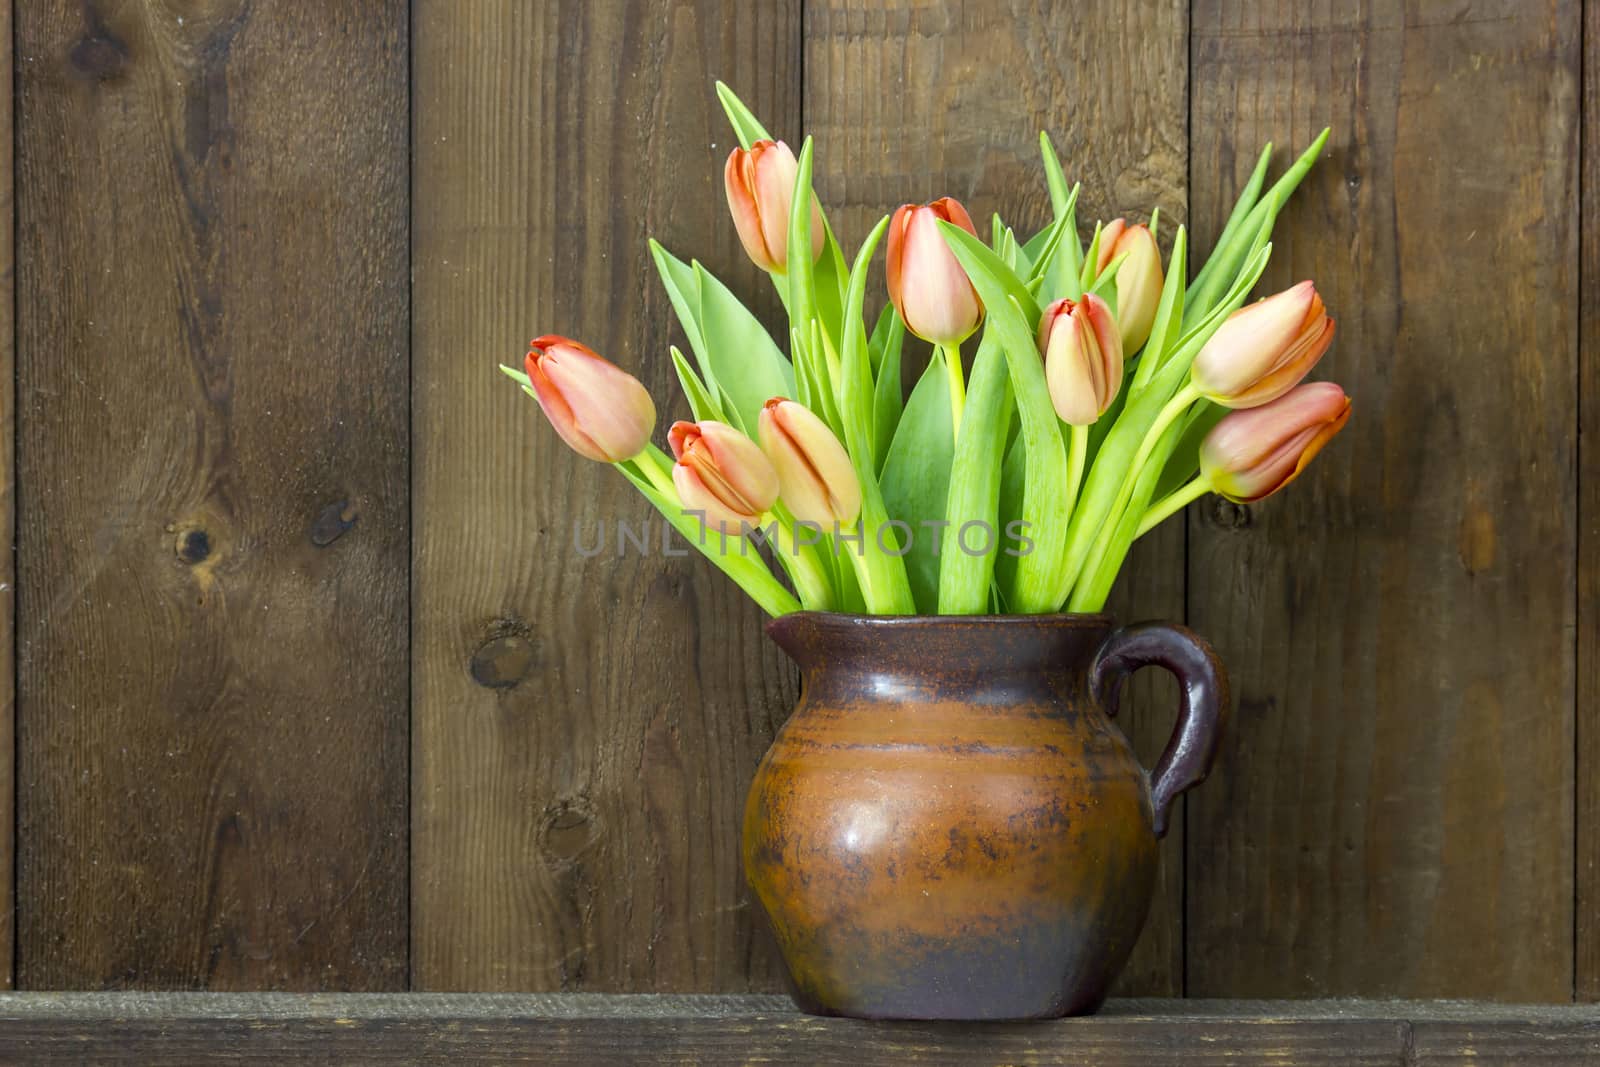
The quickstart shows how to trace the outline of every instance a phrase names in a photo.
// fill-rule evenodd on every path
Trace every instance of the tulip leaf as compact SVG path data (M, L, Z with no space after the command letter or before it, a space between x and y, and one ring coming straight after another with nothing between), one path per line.
M897 530L907 551L903 562L917 611L932 615L938 608L939 562L932 545L946 516L947 494L954 448L948 375L942 350L937 349L910 396L883 465L882 494L888 518L907 525L909 532Z
M1040 136L1041 155L1052 204L1053 213L1059 220L1071 212L1070 200L1075 199L1077 190L1075 186L1069 194L1062 167L1051 140L1046 132L1041 131Z
M1035 290L1039 291L1045 304L1063 296L1077 301L1083 293L1079 278L1083 255L1076 223L1076 208L1080 187L1075 184L1067 195L1063 211L1057 214L1056 225L1057 231L1053 238L1047 239L1051 247L1034 256Z
M874 390L873 442L874 446L874 469L881 474L888 451L903 411L901 372L902 351L905 331L903 322L891 304L887 309L889 326L888 335L883 342Z
M998 332L997 339L1006 356L1027 455L1021 517L1035 546L1029 554L1018 559L1011 587L1002 589L1011 609L1026 614L1056 611L1066 594L1064 581L1067 520L1064 491L1067 481L1067 458L1058 420L1050 399L1042 362L1034 337L1040 312L1025 291L1026 303L1009 290L1016 280L1008 269L961 229L941 223L956 257L963 266L987 309L989 328Z
M811 210L813 163L813 139L807 136L799 154L795 184L792 193L787 252L788 308L791 325L798 325L806 332L815 314L816 292L814 264L811 260Z
M726 287L698 263L693 264L700 296L700 321L707 361L714 372L707 377L727 400L724 409L745 433L753 435L761 408L773 396L793 397L795 390L793 368L762 325Z
M975 237L959 226L939 219L937 223L947 242L970 277L977 271L981 271L992 279L995 287L990 292L1003 300L1009 298L1015 299L1028 319L1036 324L1040 313L1040 308L1024 281L997 255ZM978 286L980 296L986 308L991 306L990 297Z
M1079 281L1080 289L1084 291L1090 291L1097 277L1099 254L1103 231L1103 223L1097 222L1092 236L1080 268Z
M1158 370L1166 352L1170 351L1177 341L1183 315L1186 292L1187 239L1186 228L1180 224L1176 231L1165 280L1150 332L1129 387L1135 391L1142 389Z
M1007 448L1002 466L996 522L1002 538L1002 550L996 561L993 581L999 594L1014 587L1017 561L1020 553L1026 546L1012 537L1013 523L1023 522L1023 500L1026 478L1026 447L1019 433Z
M874 251L890 224L889 216L882 219L861 246L849 276L843 324L843 348L840 371L840 411L844 426L844 440L862 490L861 528L864 542L851 561L856 567L866 605L874 614L904 614L918 609L908 579L906 560L885 547L889 517L885 497L878 480L873 442L873 386L863 312L867 275Z
M720 405L707 386L700 378L677 347L670 346L670 355L681 386L690 405L695 421L712 420L722 422L729 422Z
M1012 271L1020 277L1026 277L1032 273L1032 265L1026 259L1018 245L1013 230L1007 228L1002 239L999 251L1000 258Z
M1251 176L1236 200L1235 204L1214 247L1213 255L1195 276L1189 286L1197 292L1203 289L1214 265L1219 262L1214 250L1224 248L1230 244L1255 205L1264 185L1274 146L1270 141L1263 147Z
M716 83L716 91L729 120L743 148L747 150L758 140L772 140L773 138L733 91L719 79Z
M521 385L526 389L531 389L531 381L527 374L523 371L500 363L499 368L505 375Z
M993 213L991 220L991 232L990 247L997 255L1001 254L1006 229L998 213Z
M903 323L899 321L897 312L892 303L888 303L883 307L868 341L872 372L876 378L882 365L886 350L891 341L897 345L901 343L896 337L903 338Z
M945 538L939 558L938 610L940 614L983 614L987 608L997 555L1002 546L1002 534L997 520L1003 459L1013 409L1008 366L995 330L986 330L975 357L960 429L956 441L947 494ZM967 536L969 529L977 532L975 537Z
M714 390L718 385L706 347L700 323L700 285L696 270L671 254L658 242L651 238L649 248L665 288L697 362L704 381Z

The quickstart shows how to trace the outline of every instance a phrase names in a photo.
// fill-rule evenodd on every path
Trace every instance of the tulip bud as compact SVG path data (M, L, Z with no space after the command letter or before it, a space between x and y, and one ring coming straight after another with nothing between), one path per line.
M1322 357L1331 342L1335 326L1312 282L1308 280L1233 313L1210 338L1192 363L1193 383L1203 396L1228 408L1253 408L1282 396L1300 382Z
M1144 225L1129 226L1119 217L1102 229L1096 272L1103 272L1117 257L1125 257L1114 278L1117 300L1116 318L1120 331L1124 352L1137 352L1147 341L1156 314L1164 284L1164 278L1158 246L1148 227Z
M845 527L855 522L862 508L861 487L848 454L827 425L803 404L776 396L765 403L759 419L760 446L776 470L783 502L796 518L830 531L835 522Z
M728 203L740 240L752 261L767 272L781 275L787 272L788 238L793 194L798 168L796 157L785 143L763 140L754 143L749 150L735 147L725 164L725 186ZM812 259L816 259L823 249L825 230L819 206L813 200L811 227Z
M578 342L555 335L544 335L532 341L523 366L540 405L555 430L573 450L590 459L615 463L634 458L646 448L655 424L656 413L652 399L638 380Z
M1040 319L1038 343L1045 362L1046 377L1052 403L1059 418L1073 426L1090 426L1108 409L1121 387L1123 372L1123 349L1118 327L1106 302L1095 294L1087 294L1079 301L1062 298L1047 306Z
M924 206L907 204L897 209L891 221L888 234L886 273L890 298L911 333L938 345L956 345L973 334L985 313L979 296L936 224L941 220L952 223L977 236L968 212L954 199L946 197Z
M722 423L708 420L697 423L678 421L669 430L669 445L677 462L673 469L673 479L685 511L703 513L705 525L728 534L740 534L745 526L757 526L762 515L771 509L779 494L779 479L772 465L757 445L739 431Z
M1328 381L1299 386L1266 406L1226 414L1203 440L1199 453L1201 477L1212 490L1237 503L1249 503L1266 498L1294 480L1324 446L1343 428L1350 415L1351 404L1340 386Z

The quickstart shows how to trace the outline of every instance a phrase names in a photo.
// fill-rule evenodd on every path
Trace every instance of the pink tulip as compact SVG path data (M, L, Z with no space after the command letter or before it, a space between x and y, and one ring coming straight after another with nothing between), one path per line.
M798 168L796 157L784 142L763 140L754 143L749 150L736 147L729 155L725 168L725 186L728 203L739 237L749 257L763 270L781 275L787 272L788 236L794 187ZM816 259L823 249L825 234L820 208L813 200L811 226L812 259Z
M573 450L590 459L615 463L634 458L646 448L657 417L652 399L639 381L575 340L548 334L531 341L524 367L540 406L556 431Z
M1164 276L1157 244L1147 225L1128 226L1124 219L1119 218L1102 228L1096 272L1103 272L1117 257L1125 257L1114 278L1117 300L1117 319L1124 352L1137 352L1147 341L1158 307L1164 283Z
M803 404L775 396L766 402L759 418L760 445L776 470L783 502L796 518L830 531L835 522L845 527L855 522L862 508L861 488L849 455L826 424Z
M1108 409L1120 389L1123 376L1123 347L1118 327L1106 302L1094 294L1087 294L1078 302L1063 297L1049 305L1041 316L1037 341L1045 362L1046 377L1052 403L1060 419L1074 426L1090 426Z
M1214 491L1238 503L1249 503L1268 497L1294 480L1349 419L1351 404L1340 386L1326 381L1299 386L1266 406L1227 414L1204 439L1199 452L1201 476Z
M887 282L890 298L910 332L938 345L955 345L972 335L983 317L984 309L976 291L936 224L941 220L952 223L977 236L968 212L954 199L946 197L924 206L905 204L895 212L888 231Z
M1253 408L1282 396L1300 382L1322 357L1331 342L1335 326L1312 282L1308 280L1235 312L1208 341L1193 362L1192 380L1203 396L1228 408Z
M677 462L673 469L673 479L685 511L702 513L705 525L728 534L740 534L745 526L757 527L762 516L771 509L779 494L779 479L772 465L757 445L739 431L722 423L708 420L697 423L678 421L669 430L669 445Z

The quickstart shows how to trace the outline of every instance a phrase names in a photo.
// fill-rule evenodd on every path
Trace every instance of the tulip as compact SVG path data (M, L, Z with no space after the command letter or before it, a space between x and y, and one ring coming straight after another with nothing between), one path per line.
M760 446L776 470L782 500L796 518L825 529L853 524L862 508L861 487L848 454L835 435L820 418L802 404L776 396L765 403L759 419Z
M1211 430L1200 447L1200 478L1211 490L1240 504L1265 499L1294 480L1349 419L1351 404L1341 387L1329 381L1302 385L1263 407L1229 413Z
M729 155L725 168L725 186L728 203L740 240L752 261L770 273L782 275L787 271L788 239L792 202L798 167L796 158L786 143L763 140L754 143L749 150L736 147ZM825 230L819 207L813 199L811 227L812 260L821 254L825 238Z
M939 230L938 221L950 222L976 236L976 231L966 210L954 199L946 197L924 206L905 204L895 211L888 230L887 281L890 298L908 329L929 342L947 347L960 344L975 331L985 311L977 292Z
M1048 306L1040 318L1038 344L1045 361L1046 377L1052 404L1061 420L1073 426L1091 426L1110 406L1121 386L1123 374L1123 347L1118 327L1107 303L1095 294L1087 294L1079 301L1061 298Z
M657 414L651 397L639 381L575 340L547 334L532 341L523 366L537 400L555 430L574 451L593 460L615 463L635 458L647 447Z
M1221 406L1238 409L1258 407L1282 396L1304 379L1326 351L1336 328L1312 282L1308 280L1238 311L1228 318L1206 343L1192 364L1192 379L1197 392Z
M1147 341L1156 314L1164 283L1160 254L1154 237L1146 225L1128 226L1124 219L1117 218L1101 231L1097 272L1103 272L1117 257L1125 257L1114 278L1117 300L1117 319L1124 352L1137 352Z
M669 430L669 444L676 461L671 475L686 512L701 512L704 524L727 534L740 534L746 526L757 526L762 516L772 508L780 492L777 472L758 446L739 431L723 423L709 420L698 423L678 421Z

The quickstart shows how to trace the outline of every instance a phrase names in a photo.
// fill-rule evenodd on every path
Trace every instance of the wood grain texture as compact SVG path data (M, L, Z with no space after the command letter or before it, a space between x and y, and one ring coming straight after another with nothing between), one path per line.
M1575 521L1578 7L1575 1L1237 5L1197 0L1192 10L1192 211L1201 232L1213 235L1262 142L1301 147L1331 123L1330 150L1283 214L1263 293L1314 276L1340 331L1318 376L1342 382L1355 401L1350 426L1290 492L1250 509L1213 503L1191 518L1190 624L1216 642L1233 675L1238 710L1212 782L1190 797L1188 905L1190 994L1463 995L1531 1000L1570 998L1573 961L1573 664Z
M1084 184L1078 215L1087 236L1096 220L1123 214L1142 219L1158 204L1169 226L1185 216L1186 9L1178 0L1140 5L1016 0L1003 3L833 0L811 0L806 5L805 125L817 144L818 191L850 248L898 204L950 195L964 203L984 236L995 211L1024 238L1049 219L1050 207L1036 140L1041 129L1050 132L1070 180ZM1181 923L1182 833L1178 825L1165 841L1161 879L1149 923L1119 988L1126 993L1179 993L1182 989ZM1111 608L1122 620L1183 617L1183 534L1180 528L1153 536L1134 554ZM1171 728L1176 689L1141 676L1126 701L1122 724L1146 760L1157 757ZM909 354L927 348L912 338L907 364L920 367L926 359Z
M407 340L406 25L404 4L191 3L180 6L47 0L18 6L18 274L20 686L17 982L29 987L398 988L406 981Z
M1580 1001L1600 1001L1600 284L1600 182L1600 1L1583 0L1583 51L1581 189L1579 328L1579 432L1577 605L1576 748L1575 836L1576 862L1575 995Z
M1527 1064L1578 1065L1600 1056L1600 1014L1590 1006L1528 1007L1453 1002L1112 1000L1098 1016L1056 1022L973 1026L907 1023L886 1025L800 1016L778 997L454 994L450 995L125 994L23 994L0 997L0 1060L36 1064L206 1063L245 1064L329 1063L732 1064L1053 1064L1158 1067L1162 1065L1314 1065Z
M739 590L680 542L664 557L659 519L617 473L569 454L529 400L495 370L496 362L520 363L528 338L550 331L578 338L640 377L659 401L658 441L671 419L688 416L668 360L668 343L683 344L644 243L651 234L683 257L696 256L743 295L761 291L728 218L720 174L733 140L712 89L723 78L777 131L793 140L798 113L798 2L481 2L466 11L452 0L415 3L414 635L413 980L417 989L736 990L777 986L777 959L744 886L738 847L743 800L756 764L796 698L796 672L761 633L762 615ZM651 549L618 551L617 520L649 525ZM605 534L604 551L583 559L576 548Z
M0 537L4 544L15 545L15 381L14 220L13 173L14 157L13 58L13 15L11 3L0 3ZM0 551L0 989L13 987L15 931L15 674L15 551Z

